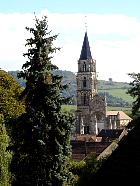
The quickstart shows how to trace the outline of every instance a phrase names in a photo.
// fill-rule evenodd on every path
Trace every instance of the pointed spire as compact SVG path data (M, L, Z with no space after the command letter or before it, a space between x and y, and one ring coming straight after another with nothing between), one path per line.
M83 60L92 59L92 57L91 53L88 39L87 32L85 32L85 34L82 48L80 58L79 60Z

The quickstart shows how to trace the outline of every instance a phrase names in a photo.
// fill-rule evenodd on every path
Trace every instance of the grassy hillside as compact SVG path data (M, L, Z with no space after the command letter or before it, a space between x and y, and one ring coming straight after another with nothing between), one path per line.
M107 110L110 111L123 111L131 117L131 108L129 107L107 107ZM75 112L77 108L76 105L63 105L62 108L64 111Z
M105 92L109 94L107 98L110 99L112 105L110 106L118 106L118 103L124 105L124 102L128 102L128 103L130 106L133 100L132 97L128 94L126 93L130 86L129 83L123 82L115 82L111 80L110 81L98 80L98 88L99 92L104 93L106 93ZM76 104L76 87L77 89L76 80L76 76L73 72L69 71L65 71L59 70L55 72L53 73L55 73L62 76L63 78L62 84L69 84L69 87L68 92L63 92L63 95L67 97L68 96L73 96L74 98L72 104ZM8 73L12 74L21 85L21 86L25 86L25 81L22 79L18 79L17 76L17 72L19 71L11 71ZM120 97L123 100L119 100ZM116 104L116 105L113 104L117 103ZM111 97L112 96L114 97Z
M127 92L130 87L129 83L123 82L117 82L109 81L99 80L98 82L98 86L99 92L107 92L111 95L115 97L122 98L122 99L130 104L133 102L133 98L128 94L127 93Z
M123 82L119 82L109 81L99 80L98 83L98 89L100 89L101 91L101 89L105 90L110 89L128 89L130 87L129 83Z
M128 94L127 95L127 91L128 89L114 88L114 89L100 90L98 91L101 92L107 92L111 95L115 97L117 97L121 98L125 101L131 104L133 102L133 98Z
M65 111L75 111L77 107L76 105L62 105L62 109Z

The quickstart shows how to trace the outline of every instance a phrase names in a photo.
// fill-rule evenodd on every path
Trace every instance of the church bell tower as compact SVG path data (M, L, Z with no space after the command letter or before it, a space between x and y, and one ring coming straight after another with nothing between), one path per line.
M79 134L88 134L93 133L93 129L92 131L90 124L91 122L90 111L90 106L89 108L90 103L93 98L97 93L97 81L96 64L96 60L92 58L90 47L88 39L87 32L85 32L85 34L81 52L80 57L78 61L78 65L77 80L77 102L76 121L76 133Z

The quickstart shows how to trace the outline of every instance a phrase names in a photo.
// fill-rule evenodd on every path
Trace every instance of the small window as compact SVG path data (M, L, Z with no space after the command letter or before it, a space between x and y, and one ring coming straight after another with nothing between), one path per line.
M86 104L86 94L84 94L83 103L85 106Z
M84 61L83 68L84 73L86 70L86 65Z
M84 134L90 134L89 128L90 130L89 126L84 126Z
M87 130L86 133L89 134L90 133L89 128L89 126L87 126Z
M83 87L86 87L86 77L84 77L83 83Z
M86 134L86 126L84 126L84 134Z

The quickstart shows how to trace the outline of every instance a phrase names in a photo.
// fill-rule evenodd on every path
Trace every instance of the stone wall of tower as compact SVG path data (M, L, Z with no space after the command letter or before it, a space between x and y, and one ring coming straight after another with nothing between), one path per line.
M94 95L97 94L97 87L96 68L96 61L92 59L88 59L86 60L79 60L78 63L77 82L77 110L76 114L77 120L77 133L81 134L90 133L94 133L95 129L92 129L96 127L94 126L91 127L91 119L89 107L89 103L90 103Z
M94 103L93 99L97 98L96 95L98 94L97 87L97 83L96 64L96 60L93 59L91 55L90 48L88 40L87 33L85 33L85 35L81 52L80 59L79 58L78 63L77 82L77 102L76 121L76 133L79 134L97 134L98 127L96 123L100 122L100 126L104 125L104 121L106 116L104 104L103 100L99 97L98 96L98 101L102 102L100 109L94 110L94 106L90 103ZM98 117L99 115L103 116L99 119ZM102 109L103 110L105 111L103 113Z
M89 104L89 100L97 93L97 85L96 68L96 61L92 59L90 60L79 60L78 63L78 67L77 80L77 105L80 106L80 105L85 105ZM85 104L84 104L84 100L86 101Z

